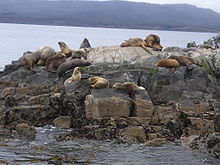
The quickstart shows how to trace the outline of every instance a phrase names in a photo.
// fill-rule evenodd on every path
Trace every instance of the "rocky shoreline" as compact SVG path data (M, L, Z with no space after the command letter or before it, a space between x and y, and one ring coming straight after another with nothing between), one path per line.
M220 37L219 35L206 42L214 47L214 49L200 46L196 47L185 48L169 47L160 52L153 51L154 55L148 55L141 47L126 47L122 48L118 46L91 48L88 55L88 59L92 64L81 69L82 77L81 81L72 83L64 88L63 82L70 77L72 72L69 72L56 82L57 73L47 72L44 66L36 66L33 71L23 67L21 60L15 61L10 65L6 65L4 70L0 74L0 116L1 120L0 127L0 136L5 137L9 137L16 131L16 136L28 139L34 139L34 127L49 125L53 125L63 128L72 128L73 131L57 136L58 141L82 138L101 140L111 140L121 143L144 143L146 146L151 145L156 146L165 144L176 139L180 139L182 144L203 152L212 154L216 158L220 158L220 46ZM198 65L191 65L187 70L185 66L178 67L175 73L166 68L156 68L155 63L171 55L180 55L193 57L198 63ZM132 82L147 89L136 91L134 96L131 97L128 93L111 88L116 82ZM91 89L88 78L92 76L100 76L108 80L110 84L110 88L100 89Z

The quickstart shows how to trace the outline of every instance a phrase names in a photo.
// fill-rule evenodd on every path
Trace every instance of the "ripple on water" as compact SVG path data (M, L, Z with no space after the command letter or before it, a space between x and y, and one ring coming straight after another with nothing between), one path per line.
M0 162L5 161L10 164L48 164L48 163L55 164L61 162L65 162L62 164L67 164L73 162L79 162L81 163L86 162L92 164L102 164L139 165L185 165L189 164L195 165L220 164L220 160L215 159L209 155L193 151L189 148L180 146L178 142L163 146L159 147L147 147L143 145L139 144L135 145L127 144L116 144L109 141L103 141L103 142L91 140L81 140L57 142L55 140L56 135L70 130L59 129L51 126L36 128L37 133L36 140L32 141L24 141L17 139L7 139L4 141L0 141Z

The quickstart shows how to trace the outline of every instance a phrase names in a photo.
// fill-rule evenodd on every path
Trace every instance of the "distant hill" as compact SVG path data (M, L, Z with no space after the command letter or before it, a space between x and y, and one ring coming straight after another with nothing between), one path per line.
M129 28L140 29L174 30L183 31L199 31L220 32L220 14L210 9L199 8L195 6L186 4L164 5L145 3L141 3L121 1L106 1L102 2L96 1L82 1L74 0L76 1L50 0L8 0L4 1L0 1L0 23L20 23L35 24L58 25L74 26L103 27Z

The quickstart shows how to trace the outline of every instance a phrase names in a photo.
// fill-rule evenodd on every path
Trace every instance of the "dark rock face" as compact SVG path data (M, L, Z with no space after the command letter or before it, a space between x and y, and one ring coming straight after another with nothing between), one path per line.
M220 34L217 35L213 37L207 41L203 42L206 44L214 46L216 49L220 48Z
M110 63L102 62L93 64L81 68L82 77L81 81L70 83L64 88L63 82L73 73L69 72L64 76L57 81L54 80L59 76L55 73L50 73L46 71L45 67L39 66L34 68L35 71L28 70L20 65L19 61L6 67L4 71L0 74L0 134L10 134L11 130L15 130L20 124L24 123L30 126L43 126L49 124L64 128L70 128L74 129L73 131L59 136L56 140L72 140L76 138L83 138L103 140L110 139L117 142L136 143L145 143L145 145L162 145L177 138L182 140L184 145L188 145L207 153L211 152L214 156L219 157L219 148L220 116L220 84L218 73L218 69L219 57L211 50L214 60L209 57L206 59L209 65L200 61L200 65L191 65L188 69L182 65L174 72L167 68L155 68L154 64L158 61L167 57L170 53L176 53L180 55L195 54L200 51L190 50L184 51L180 48L170 49L153 56L142 56L144 60L134 61L124 61L121 63ZM145 88L145 90L137 90L133 95L129 95L125 92L111 88L114 84L119 82L132 82ZM108 80L110 84L110 88L106 89L91 89L88 78L93 76L99 76ZM140 55L142 51L138 48L134 48L133 52L137 51ZM113 50L118 49L119 55L122 50L114 46ZM199 148L203 142L205 147L202 149ZM92 53L100 50L95 48ZM135 57L129 56L130 59L136 58L136 54ZM101 52L106 50L102 47ZM99 56L91 57L90 53L90 59ZM108 46L107 51L111 51Z

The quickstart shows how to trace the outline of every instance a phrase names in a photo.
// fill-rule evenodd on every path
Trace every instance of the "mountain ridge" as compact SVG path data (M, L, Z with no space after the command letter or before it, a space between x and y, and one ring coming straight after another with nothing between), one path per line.
M183 4L165 4L165 5L140 2L116 1L81 1L77 0L73 1L59 1L37 0L21 0L19 1L13 0L0 2L0 23L13 23L36 24L53 25L74 26L97 27L127 28L136 29L163 30L190 31L220 32L220 14L210 9L203 8L199 8L193 5Z

